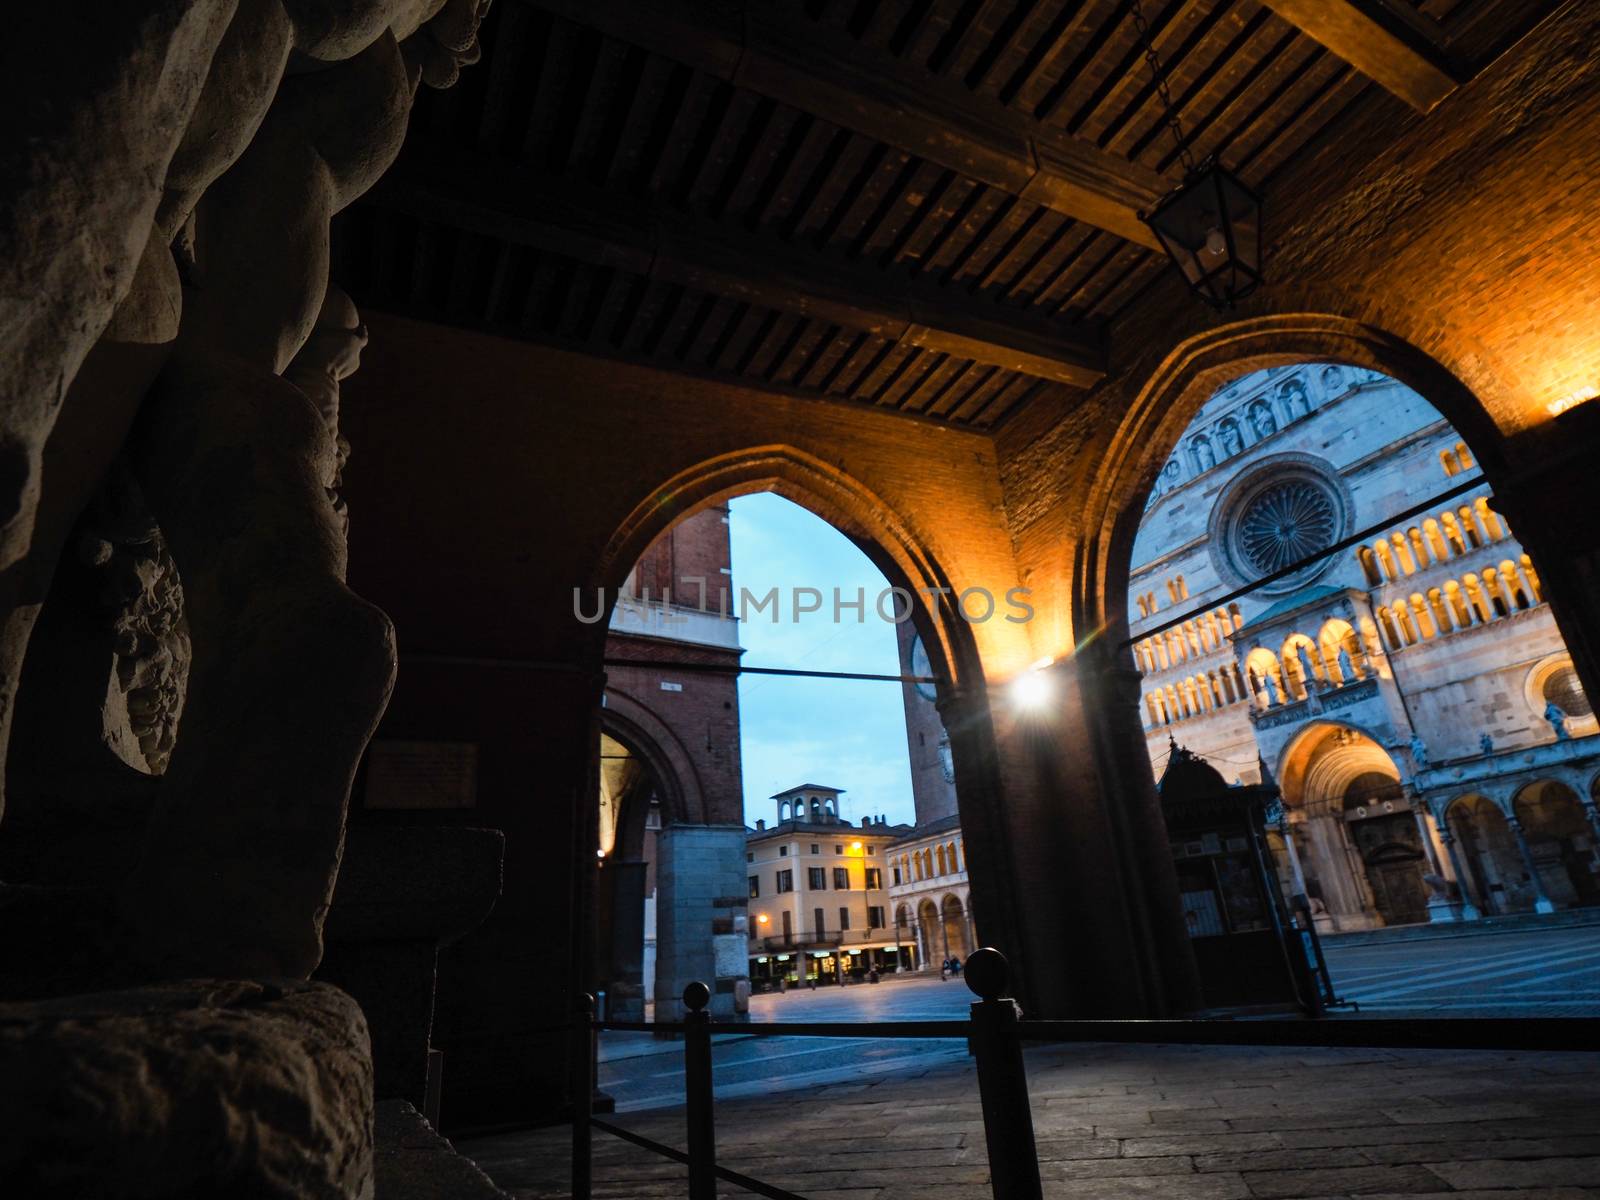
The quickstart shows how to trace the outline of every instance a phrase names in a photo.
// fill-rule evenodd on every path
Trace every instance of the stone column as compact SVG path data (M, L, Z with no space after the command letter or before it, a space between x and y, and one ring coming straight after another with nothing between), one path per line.
M1306 896L1307 892L1305 878L1294 837L1292 825L1286 813L1283 819L1277 826L1284 842L1286 853L1290 864L1297 895Z
M1431 875L1441 881L1448 882L1448 876L1439 858L1434 842L1431 829L1433 823L1423 803L1412 797L1412 809ZM1433 923L1448 923L1462 919L1461 904L1450 899L1442 889L1430 889L1431 893L1428 900L1429 921Z
M1600 858L1600 809L1592 798L1584 798L1580 802L1591 828L1594 833L1596 841L1596 856Z
M1526 869L1530 876L1535 892L1535 913L1553 913L1555 909L1547 894L1541 877L1525 836L1521 820L1513 815L1506 818L1509 827L1514 835Z
M1002 688L944 689L939 710L952 739L958 798L973 894L984 906L985 939L1010 958L1017 997L1027 1010L1043 1017L1153 1017L1191 1010L1199 1005L1198 981L1178 899L1176 877L1137 712L1139 675L1108 666L1110 651L1091 645L1047 670L1055 699L1044 709L1023 711Z
M1463 920L1477 920L1481 918L1481 912L1473 901L1471 891L1468 886L1469 875L1463 868L1456 846L1456 839L1453 833L1449 830L1447 821L1440 821L1438 825L1439 842L1445 848L1461 900L1461 915Z

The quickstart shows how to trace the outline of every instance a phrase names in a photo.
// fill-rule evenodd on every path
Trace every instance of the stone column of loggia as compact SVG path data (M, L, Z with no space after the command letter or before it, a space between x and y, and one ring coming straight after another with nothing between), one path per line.
M1462 914L1464 920L1479 920L1482 912L1474 901L1469 883L1469 877L1464 868L1457 846L1457 839L1448 827L1448 821L1440 821L1439 826L1439 842L1445 848L1461 898Z
M1512 830L1535 892L1535 912L1540 913L1553 913L1555 909L1546 892L1545 887L1524 832L1522 821L1513 814L1506 818L1508 827Z

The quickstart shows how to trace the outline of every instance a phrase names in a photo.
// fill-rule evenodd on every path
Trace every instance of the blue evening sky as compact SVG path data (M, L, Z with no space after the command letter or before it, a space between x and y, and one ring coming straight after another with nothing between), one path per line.
M775 624L770 607L740 624L745 665L899 674L894 626L875 615L874 600L889 585L877 568L842 534L812 513L774 494L760 494L733 499L730 506L733 587L760 596L777 586L782 606ZM858 823L863 816L883 814L892 822L912 822L914 817L901 690L895 683L745 675L738 681L746 823L777 816L772 794L808 781L842 788L841 814ZM796 587L817 589L824 594L823 610L795 618L791 601ZM865 620L845 609L836 624L831 600L835 586L851 601L860 587L867 596Z

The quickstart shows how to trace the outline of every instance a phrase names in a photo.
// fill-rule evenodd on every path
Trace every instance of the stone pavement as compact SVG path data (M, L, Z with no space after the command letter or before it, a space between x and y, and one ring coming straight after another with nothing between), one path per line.
M1600 1017L1600 924L1583 927L1529 927L1465 936L1414 937L1406 941L1348 943L1343 937L1324 940L1324 949L1335 986L1342 996L1359 1001L1363 1013L1416 1016L1567 1016Z
M1594 1055L1084 1045L1034 1047L1028 1051L1031 1091L1046 1197L1076 1200L1151 1196L1179 1200L1369 1196L1445 1197L1468 1200L1516 1196L1560 1200L1600 1196L1600 1063ZM975 1079L969 1059L908 1072L717 1105L719 1159L723 1164L817 1200L989 1200L987 1162ZM519 1200L553 1200L567 1195L568 1132L562 1127L460 1142L458 1146ZM685 1195L685 1169L596 1130L595 1197L673 1197ZM685 1142L682 1109L661 1109L617 1118L619 1123L674 1146Z

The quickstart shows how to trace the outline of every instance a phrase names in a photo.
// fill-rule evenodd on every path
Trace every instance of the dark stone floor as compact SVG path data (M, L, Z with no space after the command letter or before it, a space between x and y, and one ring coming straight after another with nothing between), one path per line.
M1176 1200L1365 1196L1538 1197L1553 1200L1600 1196L1600 1055L1114 1046L1035 1047L1028 1052L1031 1092L1046 1196L1077 1199L1148 1196ZM851 1200L989 1200L988 1171L975 1078L970 1061L718 1104L718 1157L725 1165L813 1198L847 1197ZM554 1128L460 1143L460 1147L519 1200L567 1196L568 1132ZM685 1195L684 1168L596 1131L596 1197L664 1197ZM683 1111L662 1109L619 1116L618 1122L671 1145L683 1146Z

